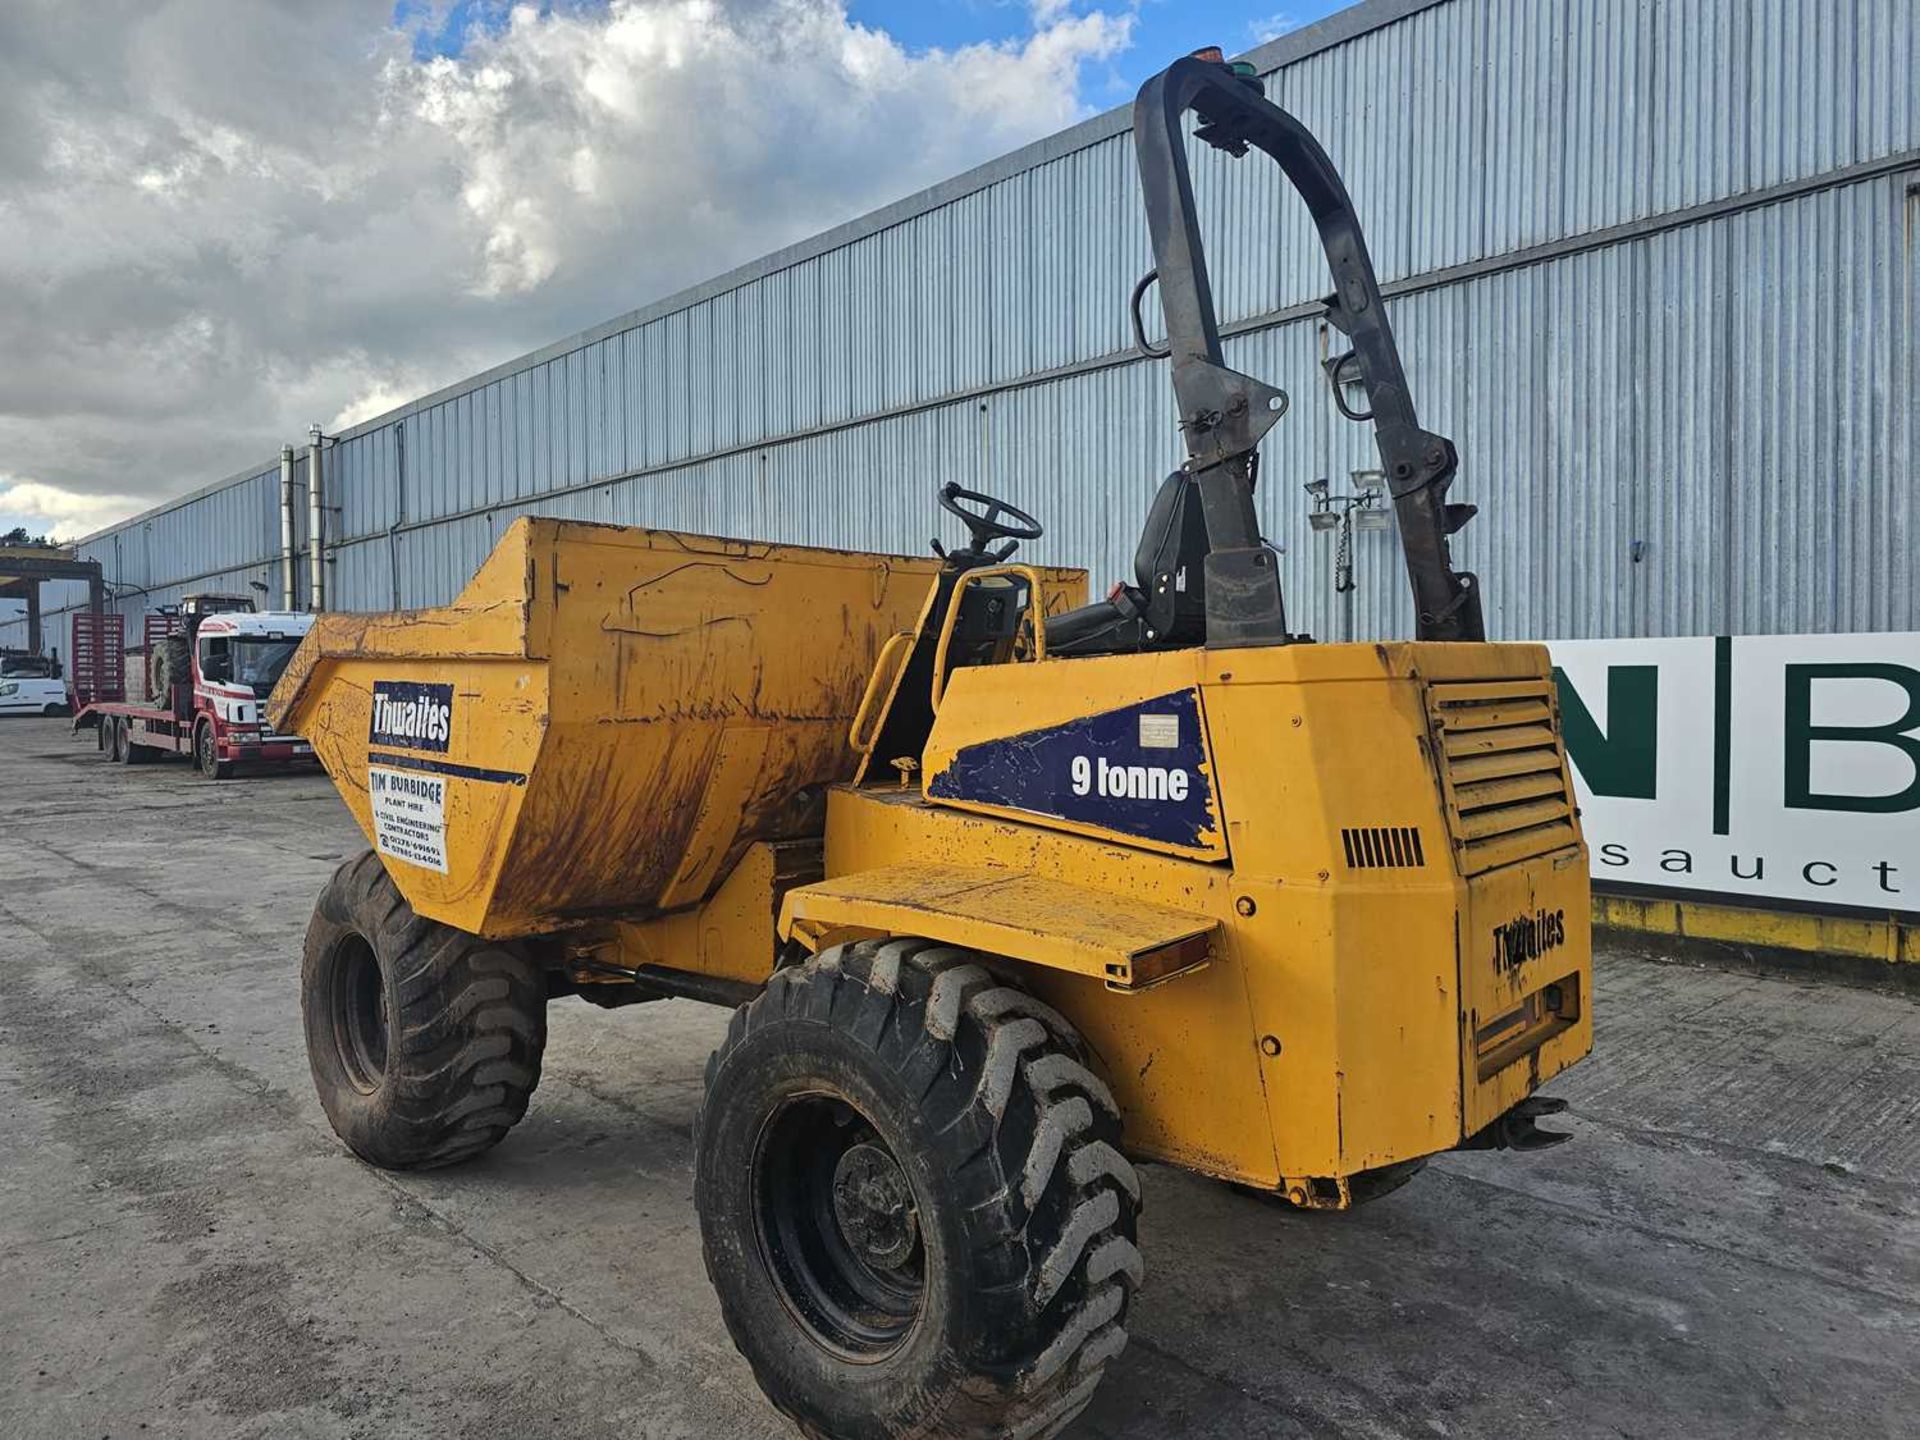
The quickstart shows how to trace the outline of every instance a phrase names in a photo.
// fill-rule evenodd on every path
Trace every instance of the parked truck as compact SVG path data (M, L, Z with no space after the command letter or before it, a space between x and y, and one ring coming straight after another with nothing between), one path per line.
M94 729L100 753L116 764L142 764L168 754L187 755L208 778L224 779L240 766L281 766L313 762L312 746L299 737L276 733L266 715L265 702L315 617L295 612L256 612L249 597L201 593L147 615L140 661L113 699L111 687L96 684L93 700L75 695L74 729ZM98 637L81 635L82 621L102 618L76 616L75 654L103 650Z

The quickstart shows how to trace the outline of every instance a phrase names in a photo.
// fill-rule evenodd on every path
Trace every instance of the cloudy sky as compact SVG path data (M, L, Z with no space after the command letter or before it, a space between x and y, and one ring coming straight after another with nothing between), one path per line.
M1237 51L1342 7L1336 0L1030 0L497 0L0 0L0 525L72 537L260 460L316 422L339 428L845 220L1127 99L1148 72L1201 43Z

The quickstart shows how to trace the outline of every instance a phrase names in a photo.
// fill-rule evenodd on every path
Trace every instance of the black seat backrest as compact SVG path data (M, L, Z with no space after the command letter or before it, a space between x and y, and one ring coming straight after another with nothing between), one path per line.
M1206 629L1204 567L1209 542L1197 482L1184 470L1167 475L1155 494L1135 557L1135 585L1117 588L1113 595L1046 621L1048 651L1066 655L1109 654L1184 647L1204 642Z
M1196 480L1184 470L1175 470L1164 479L1154 497L1134 560L1136 581L1150 615L1155 641L1165 646L1200 642L1205 634L1205 604L1203 568L1208 547L1205 521Z

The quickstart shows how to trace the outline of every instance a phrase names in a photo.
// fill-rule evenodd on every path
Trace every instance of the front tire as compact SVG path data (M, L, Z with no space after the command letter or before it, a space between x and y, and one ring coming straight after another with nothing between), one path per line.
M993 976L972 952L910 939L844 945L775 975L764 992L739 1012L709 1066L706 1098L696 1128L696 1193L707 1267L731 1335L772 1402L815 1440L895 1440L899 1437L1051 1437L1083 1409L1125 1340L1125 1314L1142 1272L1135 1240L1139 1191L1134 1169L1118 1152L1119 1115L1107 1087L1088 1069L1079 1036L1055 1011Z
M213 727L211 723L203 723L196 728L194 736L194 754L196 764L202 775L210 779L220 780L229 779L233 771L233 762L219 759Z
M301 976L303 1020L311 1069L323 1109L337 1134L361 1158L387 1169L431 1168L466 1160L498 1143L524 1115L538 1080L546 1035L544 974L520 952L415 915L372 850L340 866L321 894L308 929Z

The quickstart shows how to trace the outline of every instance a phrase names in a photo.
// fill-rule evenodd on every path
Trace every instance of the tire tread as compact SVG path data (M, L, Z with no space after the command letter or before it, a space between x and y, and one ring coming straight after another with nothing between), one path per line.
M334 1126L361 1157L389 1169L424 1169L457 1163L496 1145L523 1116L538 1082L546 1037L544 972L516 948L480 939L415 914L373 850L367 850L343 864L323 891L308 935L306 971L317 968L326 931L348 930L363 937L380 957L398 1009L398 1025L390 1029L388 1069L376 1098L373 1126L342 1126L319 1061L314 1064L316 1083ZM310 1004L314 980L304 977Z
M776 1016L824 1020L859 1038L896 1071L933 1121L953 1184L965 1193L981 1293L1004 1291L1021 1316L1004 1362L977 1371L949 1394L936 1422L901 1433L972 1439L1048 1440L1086 1407L1105 1368L1125 1348L1125 1313L1143 1272L1134 1232L1140 1189L1132 1167L1119 1152L1119 1113L1111 1092L1089 1067L1079 1034L1059 1013L995 973L993 958L924 940L894 938L833 946L807 963L779 972L762 994L739 1011L707 1068L709 1090L733 1051ZM823 1435L819 1417L802 1413L763 1368L723 1294L723 1316L772 1402L808 1435ZM708 1273L718 1280L708 1237Z

